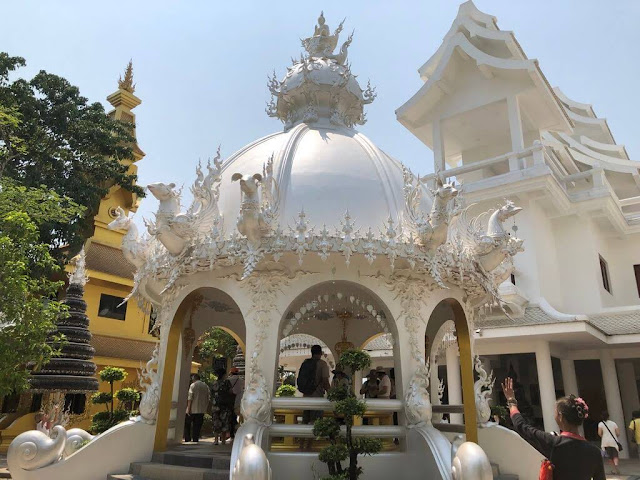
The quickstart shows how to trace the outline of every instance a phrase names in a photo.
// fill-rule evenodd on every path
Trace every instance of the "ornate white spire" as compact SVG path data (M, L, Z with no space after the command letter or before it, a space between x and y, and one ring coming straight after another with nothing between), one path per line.
M321 12L313 36L301 40L307 55L303 55L288 68L285 78L280 82L277 78L275 72L269 80L268 86L272 95L272 99L267 108L267 113L271 116L279 118L285 125L285 130L301 122L310 124L321 123L328 123L350 127L356 124L364 124L366 120L363 110L364 105L372 102L376 95L374 90L368 83L366 91L361 89L347 62L348 50L353 38L353 32L341 47L338 53L334 54L343 25L343 21L332 34Z
M78 284L83 286L87 283L88 279L86 272L85 249L83 247L78 255L74 257L71 261L74 265L74 271L68 275L69 279L69 284Z

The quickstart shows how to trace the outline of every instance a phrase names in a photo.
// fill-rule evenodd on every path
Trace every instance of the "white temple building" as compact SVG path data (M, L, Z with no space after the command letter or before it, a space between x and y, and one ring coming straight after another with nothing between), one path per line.
M234 441L229 473L191 478L267 479L267 462L275 480L314 478L318 453L299 451L292 439L313 437L312 426L298 422L303 409L332 410L331 402L319 398L275 397L280 371L296 372L308 346L318 341L332 367L343 349L356 347L370 351L375 365L395 375L396 398L367 400L367 414L376 421L354 427L354 435L385 439L383 452L360 460L367 479L491 479L478 465L527 480L538 478L541 456L512 431L490 422L490 406L501 402L497 386L507 375L516 376L523 413L548 430L557 430L552 414L557 395L578 393L590 403L596 421L604 408L622 428L639 405L640 349L640 164L631 160L590 105L575 102L549 84L536 60L527 59L513 33L500 30L494 17L478 11L471 1L463 4L441 46L418 71L425 84L396 113L398 120L435 153L434 174L419 177L355 129L365 121L364 108L376 98L375 89L360 86L347 61L351 35L336 52L342 24L332 31L321 14L312 36L302 40L306 52L268 85L273 97L266 113L282 121L283 129L249 144L223 161L219 154L205 169L197 165L191 206L184 209L171 178L147 186L160 205L153 222L148 222L148 239L128 229L122 249L137 270L132 298L155 309L161 341L145 369L140 416L105 432L77 451L61 430L55 440L31 431L15 438L7 458L15 480L54 478L103 480L109 474L132 472L151 479L166 464L166 451L181 444L191 364L196 339L211 327L222 327L236 338L246 357L246 390L241 404L244 421ZM459 448L459 435L481 447L472 458ZM124 231L131 222L119 215L109 227ZM247 464L263 472L261 477L242 474ZM358 386L366 372L357 372L352 380ZM593 437L593 424L587 423L584 434ZM256 445L244 443L250 433Z
M514 258L515 270L499 289L507 305L508 317L498 308L482 308L475 325L477 352L501 380L512 367L519 376L533 409L533 416L543 421L545 430L557 430L553 417L553 399L566 392L583 395L591 406L593 420L585 424L586 436L593 440L601 411L607 409L617 425L628 426L632 411L640 408L638 389L640 381L640 163L630 160L624 147L616 143L605 119L598 117L591 105L572 100L558 88L551 88L537 60L527 58L513 32L500 30L495 17L480 12L470 1L460 6L459 12L439 49L418 70L424 85L396 112L398 120L434 152L436 176L462 183L465 197L479 213L508 198L524 209L508 227L525 240L526 250ZM628 452L626 435L622 434L623 453Z

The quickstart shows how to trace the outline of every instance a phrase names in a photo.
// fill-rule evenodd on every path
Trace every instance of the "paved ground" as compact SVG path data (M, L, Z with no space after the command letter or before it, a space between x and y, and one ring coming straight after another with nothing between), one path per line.
M605 470L607 473L607 479L616 480L640 480L640 460L637 459L633 460L620 460L620 467L621 475L614 475L610 474L612 468L609 464L605 463Z

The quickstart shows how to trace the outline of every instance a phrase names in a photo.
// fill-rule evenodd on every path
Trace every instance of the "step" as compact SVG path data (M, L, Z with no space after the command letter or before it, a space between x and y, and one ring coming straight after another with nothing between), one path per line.
M155 452L152 457L152 462L169 465L184 466L211 469L225 469L228 471L230 467L230 454L222 453L199 453L184 451L169 451L165 452Z
M145 478L137 475L129 474L110 474L107 476L107 480L149 480Z
M514 474L500 474L496 476L494 474L494 480L519 480L519 476Z
M215 469L191 467L149 462L137 462L131 464L130 473L149 480L228 480L229 476L229 469Z

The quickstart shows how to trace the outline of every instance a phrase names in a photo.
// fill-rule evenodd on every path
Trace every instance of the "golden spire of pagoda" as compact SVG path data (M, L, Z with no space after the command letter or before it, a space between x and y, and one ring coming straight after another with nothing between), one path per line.
M124 79L120 75L118 82L119 88L127 91L134 94L135 88L135 84L133 84L133 74L132 59L130 59L125 71Z

